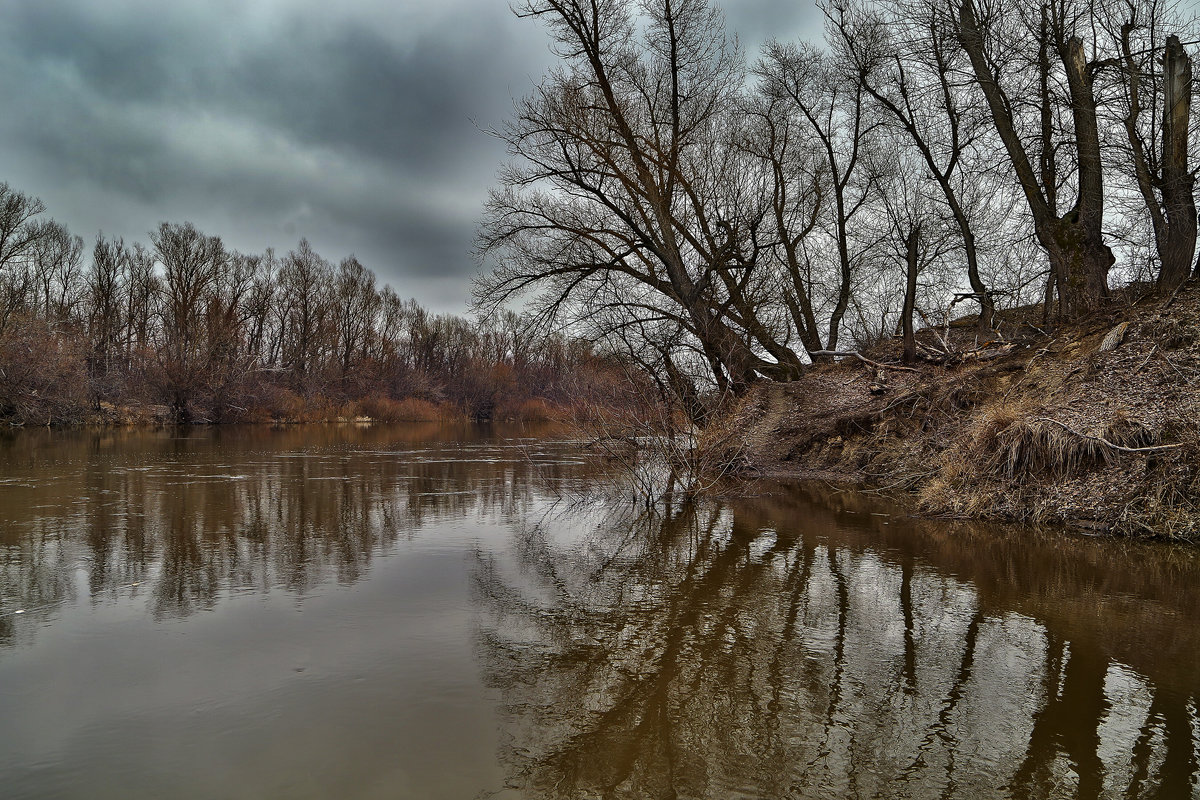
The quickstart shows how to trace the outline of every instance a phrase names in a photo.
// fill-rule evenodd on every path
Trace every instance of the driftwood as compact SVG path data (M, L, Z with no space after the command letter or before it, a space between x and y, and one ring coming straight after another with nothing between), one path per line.
M1183 447L1184 443L1179 443L1142 447L1129 447L1116 444L1101 436L1085 434L1073 429L1061 421L1044 417L1037 417L1030 420L1036 422L1047 422L1058 426L1071 434L1083 439L1099 442L1108 447L1121 452L1136 453L1155 452Z
M983 362L993 360L1011 353L1016 347L1015 343L992 341L973 349L960 351L944 350L918 343L918 356L925 363L942 366L951 366L968 362ZM901 365L878 362L866 357L857 351L817 350L809 354L813 356L851 357L878 371L890 370L920 373L919 369Z
M811 356L853 357L865 364L878 370L898 370L919 373L919 370L909 367L892 364L886 364L872 360L855 351L841 351L819 350L810 352Z
M1122 344L1129 326L1129 322L1125 321L1120 323L1110 330L1098 347L1098 352L1108 352L1114 350Z
M953 366L961 363L989 361L1011 353L1016 347L1014 343L998 341L989 341L978 347L968 350L957 351L940 349L919 344L919 354L922 360L928 363L936 365Z

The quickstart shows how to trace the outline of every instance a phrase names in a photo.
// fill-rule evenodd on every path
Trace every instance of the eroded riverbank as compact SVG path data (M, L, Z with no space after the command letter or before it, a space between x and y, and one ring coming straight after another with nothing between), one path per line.
M930 515L1065 524L1098 532L1190 540L1200 539L1200 287L1191 284L1173 298L1150 295L1131 305L1117 304L1086 322L1045 330L1017 311L1001 317L999 337L981 342L970 319L941 331L923 330L931 357L941 361L900 365L895 343L885 343L869 353L876 367L851 359L815 367L795 383L758 385L707 434L708 446L722 451L722 458L768 478L816 478L903 494L917 508ZM940 353L941 339L949 344L950 353Z

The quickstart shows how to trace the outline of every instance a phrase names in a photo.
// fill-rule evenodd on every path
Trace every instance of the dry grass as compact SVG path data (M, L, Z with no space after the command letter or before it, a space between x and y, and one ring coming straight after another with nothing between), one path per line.
M246 412L244 421L259 422L269 421L279 424L297 424L353 421L376 422L455 422L464 419L460 411L448 405L438 405L422 399L409 397L399 400L380 394L372 395L350 403L341 403L321 395L304 396L283 387L268 387L259 394L254 405Z
M1008 321L1011 352L986 363L963 363L953 368L923 365L919 374L892 373L885 393L870 394L871 375L858 364L846 363L815 368L793 384L760 387L731 412L731 421L742 430L748 462L766 476L825 479L913 495L922 509L932 514L1067 523L1124 534L1200 539L1200 318L1200 286L1192 284L1170 304L1153 296L1131 306L1116 306L1086 324L1043 329ZM1104 336L1119 322L1129 322L1124 343L1110 353L1096 351ZM871 357L887 362L897 357L880 344Z
M567 420L570 416L567 412L543 398L535 397L513 402L505 402L498 405L495 414L496 418L504 420L528 422L558 422Z
M1023 479L1043 475L1062 477L1110 461L1115 454L1114 450L1096 439L1081 437L1044 419L1018 416L1005 420L1012 412L1006 408L985 414L975 438L974 449L981 469L986 473L1011 479Z
M365 417L372 421L389 423L394 422L416 422L457 421L462 419L462 414L451 408L434 404L426 400L411 397L398 400L379 395L373 395L359 401L356 405L357 416Z

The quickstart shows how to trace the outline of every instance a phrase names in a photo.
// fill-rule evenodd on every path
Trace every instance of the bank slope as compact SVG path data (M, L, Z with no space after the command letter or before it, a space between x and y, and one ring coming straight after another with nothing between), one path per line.
M1007 313L994 340L981 342L969 320L961 320L946 331L923 331L927 352L936 353L947 338L952 354L941 363L919 362L910 370L899 367L899 349L887 342L864 354L885 368L851 358L811 368L798 382L758 385L719 421L706 438L754 473L777 478L817 478L911 495L923 513L1068 524L1105 532L1200 540L1200 288L1190 285L1172 299L1149 295L1113 306L1083 323L1045 328L1032 309Z

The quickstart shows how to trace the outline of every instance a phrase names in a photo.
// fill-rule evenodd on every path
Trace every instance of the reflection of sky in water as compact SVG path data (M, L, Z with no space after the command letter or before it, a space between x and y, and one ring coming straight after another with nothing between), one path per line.
M471 797L510 785L512 797L912 796L921 797L1188 796L1196 791L1198 736L1200 557L1192 550L914 521L849 494L817 497L796 490L639 516L610 502L576 503L593 470L578 442L506 438L506 430L313 427L202 430L186 436L151 431L23 434L0 441L0 771L7 796L222 796Z

